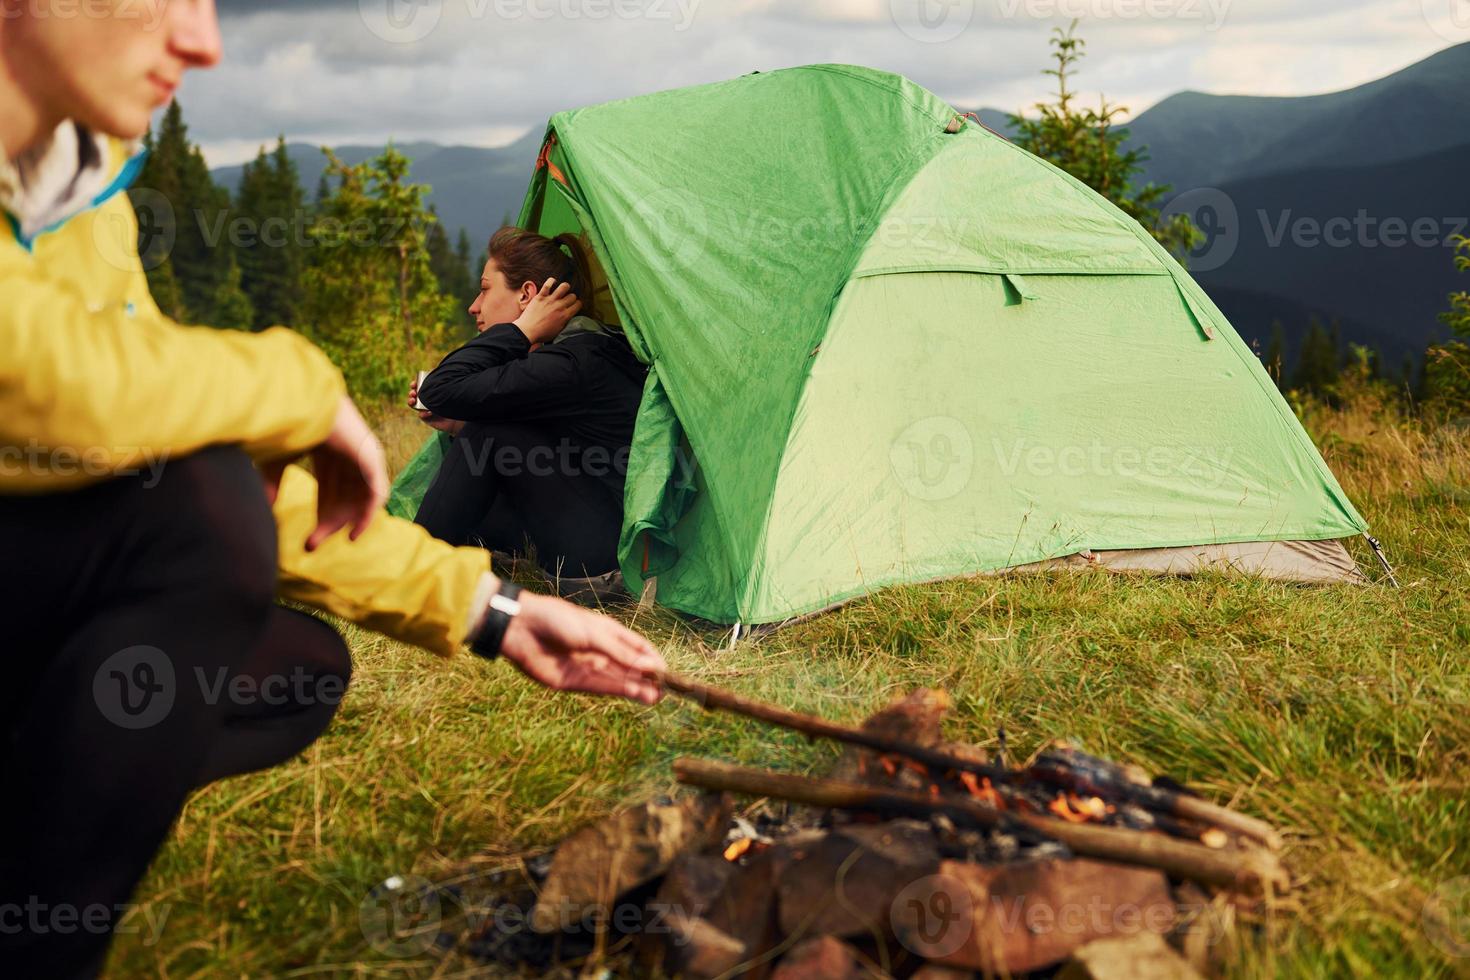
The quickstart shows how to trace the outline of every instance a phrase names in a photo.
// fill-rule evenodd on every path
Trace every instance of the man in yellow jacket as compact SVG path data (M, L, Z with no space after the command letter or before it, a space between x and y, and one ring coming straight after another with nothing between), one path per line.
M221 54L213 0L28 0L0 12L0 387L0 598L11 646L0 700L0 974L19 976L87 975L99 969L110 931L189 791L214 779L275 764L299 752L326 728L351 669L347 648L336 632L316 618L275 604L284 596L446 656L468 645L484 655L501 655L547 686L656 701L663 661L648 642L608 619L550 598L525 595L492 575L485 551L452 548L380 512L388 484L381 448L346 395L338 370L299 334L280 328L247 335L177 325L161 314L149 295L126 188L140 166L136 142L189 68L211 67ZM536 315L571 316L549 296ZM315 477L289 461L309 457Z

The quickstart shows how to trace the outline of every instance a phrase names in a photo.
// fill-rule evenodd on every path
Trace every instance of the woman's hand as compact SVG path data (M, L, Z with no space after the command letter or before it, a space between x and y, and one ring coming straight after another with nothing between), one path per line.
M318 524L306 542L306 550L312 551L333 534L345 527L350 527L350 538L356 541L386 503L390 487L384 453L379 443L349 397L342 396L333 427L324 442L309 452L318 486ZM283 460L261 467L269 501L274 504L283 470L289 461Z
M410 385L407 403L408 407L416 411L421 421L430 427L456 437L464 427L466 422L444 418L426 409L419 409L418 388L418 382L416 378Z
M534 346L551 341L564 329L569 321L582 307L581 300L572 292L569 283L557 284L555 279L548 279L514 323Z
M552 690L619 696L649 704L656 703L663 695L659 679L668 669L663 658L649 641L608 617L555 598L524 593L520 595L521 611L511 622L501 646L501 655L524 673Z
M420 420L430 427L436 430L452 436L458 436L465 426L465 421L447 419L425 410L419 412Z

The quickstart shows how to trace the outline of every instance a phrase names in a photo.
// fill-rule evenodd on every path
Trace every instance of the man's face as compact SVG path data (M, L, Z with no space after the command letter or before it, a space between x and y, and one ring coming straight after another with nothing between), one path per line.
M24 87L33 95L50 117L77 121L95 132L122 138L138 138L147 131L152 112L172 99L186 69L211 67L220 60L221 44L214 0L0 0L7 59Z

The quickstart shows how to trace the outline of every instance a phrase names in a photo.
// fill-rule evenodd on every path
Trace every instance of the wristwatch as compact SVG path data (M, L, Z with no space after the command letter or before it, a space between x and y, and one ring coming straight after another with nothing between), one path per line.
M470 649L476 654L487 659L494 659L499 656L503 641L512 621L521 611L520 595L523 589L502 578L499 590L490 597L484 621L474 639L470 644Z

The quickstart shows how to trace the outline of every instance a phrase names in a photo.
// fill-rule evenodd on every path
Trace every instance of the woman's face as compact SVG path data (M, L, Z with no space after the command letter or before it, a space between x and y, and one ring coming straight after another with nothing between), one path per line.
M82 4L33 3L3 24L4 53L8 66L26 91L35 93L43 120L73 119L95 132L122 138L140 138L147 130L152 112L172 99L186 69L212 67L221 57L221 43L214 0L92 0Z
M482 273L479 296L469 309L469 313L475 320L477 331L482 332L492 325L515 321L536 294L536 287L527 281L516 290L507 285L506 279L493 258L488 260Z

